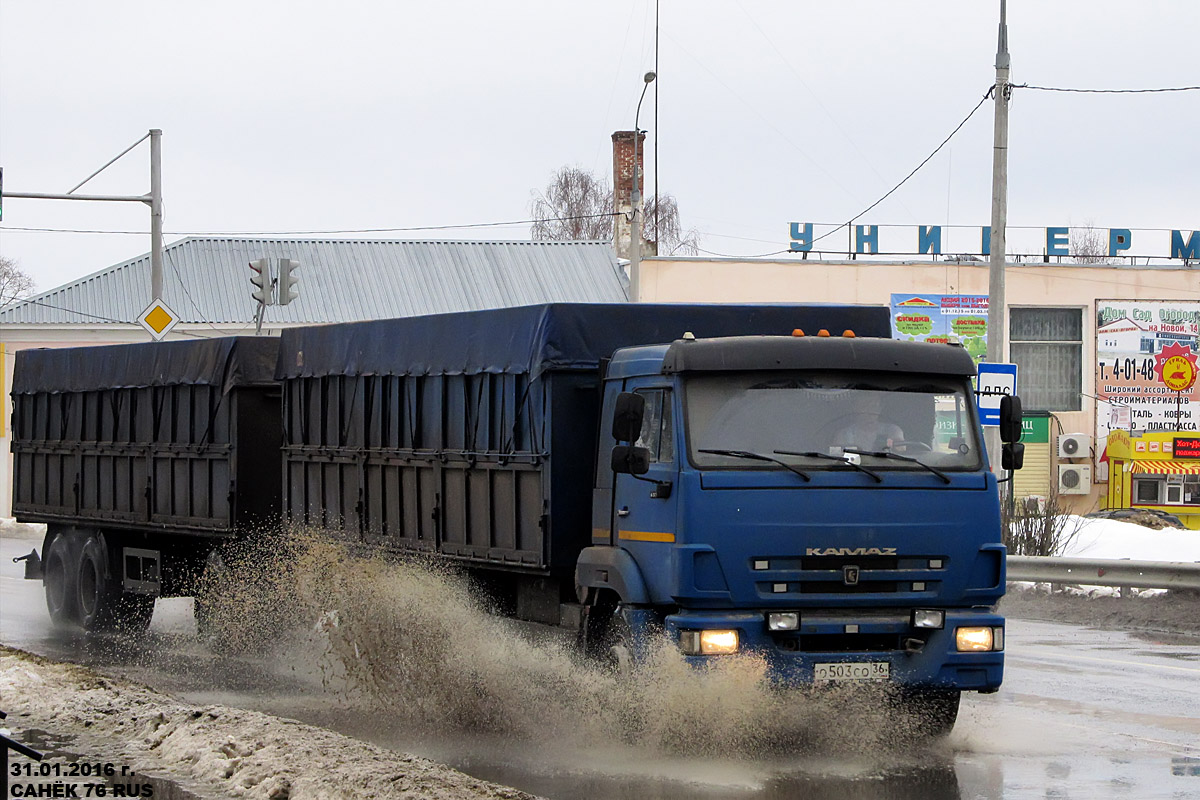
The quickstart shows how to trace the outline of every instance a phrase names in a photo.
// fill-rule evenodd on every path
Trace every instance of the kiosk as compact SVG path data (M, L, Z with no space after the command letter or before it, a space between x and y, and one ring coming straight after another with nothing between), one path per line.
M1142 508L1164 511L1178 516L1188 528L1200 530L1200 435L1192 433L1160 432L1133 434L1119 430L1111 430L1108 436L1105 458L1109 461L1109 475L1106 507L1110 509L1123 508Z

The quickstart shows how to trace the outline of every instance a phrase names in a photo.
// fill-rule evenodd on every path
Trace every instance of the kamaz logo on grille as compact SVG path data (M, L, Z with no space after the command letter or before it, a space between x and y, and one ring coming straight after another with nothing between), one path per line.
M863 547L851 548L844 547L836 548L806 548L805 556L897 556L897 548L893 547L875 548L876 547L867 548Z

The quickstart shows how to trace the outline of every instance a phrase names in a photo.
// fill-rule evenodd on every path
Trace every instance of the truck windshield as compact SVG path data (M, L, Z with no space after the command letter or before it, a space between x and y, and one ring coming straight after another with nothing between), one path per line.
M941 470L971 470L981 468L981 454L966 379L951 376L839 371L765 371L745 373L701 373L686 378L684 390L685 421L691 463L700 468L783 469L766 461L737 457L736 451L770 455L809 470L845 469L845 457L874 470L926 470L923 464ZM908 458L891 458L888 454L904 455Z

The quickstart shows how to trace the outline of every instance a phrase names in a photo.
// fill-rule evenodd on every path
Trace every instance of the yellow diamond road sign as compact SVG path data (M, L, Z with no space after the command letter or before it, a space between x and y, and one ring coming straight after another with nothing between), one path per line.
M137 319L138 323L148 331L154 339L161 340L179 321L178 316L160 299L152 302Z

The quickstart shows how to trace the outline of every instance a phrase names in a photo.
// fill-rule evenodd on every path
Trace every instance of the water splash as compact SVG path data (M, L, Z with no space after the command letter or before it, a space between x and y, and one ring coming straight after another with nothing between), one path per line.
M772 686L764 659L749 655L714 659L708 668L693 669L667 641L654 645L645 662L623 675L583 659L561 643L531 641L513 621L494 616L466 579L441 560L423 559L394 562L375 555L356 555L350 547L316 531L260 539L254 549L231 553L224 568L208 570L200 602L207 628L224 647L235 649L274 649L289 658L304 658L305 644L319 643L319 664L327 690L340 693L345 702L428 723L542 741L614 742L676 754L738 756L770 752L888 748L902 739L888 698L879 692L848 686L818 692Z

